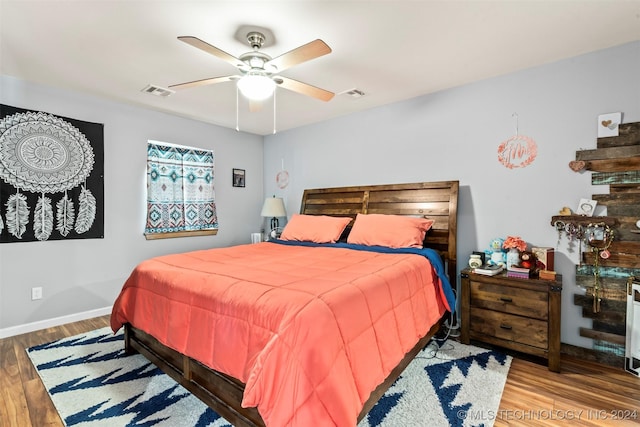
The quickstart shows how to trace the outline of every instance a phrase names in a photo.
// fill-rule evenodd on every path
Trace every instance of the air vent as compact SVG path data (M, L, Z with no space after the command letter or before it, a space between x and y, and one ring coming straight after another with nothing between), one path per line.
M339 95L346 95L355 99L363 97L365 94L364 92L358 89L354 88L339 93Z
M153 95L163 97L167 97L175 93L175 91L165 88L158 86L149 84L146 87L142 89L142 92L148 93Z

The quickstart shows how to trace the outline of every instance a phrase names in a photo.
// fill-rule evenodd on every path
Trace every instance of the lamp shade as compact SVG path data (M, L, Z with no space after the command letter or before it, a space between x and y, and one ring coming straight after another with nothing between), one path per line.
M266 198L262 209L261 216L266 217L282 217L286 216L286 212L283 200L282 198L270 197L272 198Z
M275 89L275 82L269 77L260 72L250 71L237 82L237 86L241 93L246 97L253 100L263 100L271 96Z

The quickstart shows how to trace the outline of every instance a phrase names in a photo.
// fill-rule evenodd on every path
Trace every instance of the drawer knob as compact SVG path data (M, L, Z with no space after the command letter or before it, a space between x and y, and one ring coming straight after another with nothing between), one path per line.
M500 300L504 302L512 302L512 298L508 297L500 297Z
M508 330L511 330L512 328L512 326L503 324L502 325L501 323L500 328Z

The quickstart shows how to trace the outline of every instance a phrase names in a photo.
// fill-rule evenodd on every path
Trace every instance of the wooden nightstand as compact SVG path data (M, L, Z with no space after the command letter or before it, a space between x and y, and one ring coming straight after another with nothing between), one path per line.
M560 331L562 276L557 274L555 281L532 279L523 279L507 277L505 273L494 276L476 275L467 269L461 272L461 332L460 341L468 345L471 339L507 348L524 353L547 358L549 371L560 372Z

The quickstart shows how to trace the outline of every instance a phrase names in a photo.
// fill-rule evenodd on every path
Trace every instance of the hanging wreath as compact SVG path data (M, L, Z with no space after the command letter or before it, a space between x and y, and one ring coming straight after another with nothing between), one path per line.
M525 167L533 162L537 155L537 145L533 139L527 136L519 135L518 126L518 117L517 113L513 113L516 123L516 134L500 144L498 148L498 159L501 164L510 169Z

